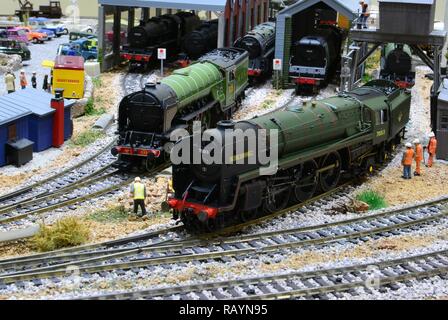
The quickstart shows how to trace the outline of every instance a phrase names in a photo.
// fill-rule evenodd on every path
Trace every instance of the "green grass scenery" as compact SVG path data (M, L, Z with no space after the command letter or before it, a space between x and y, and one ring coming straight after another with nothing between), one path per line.
M48 226L41 224L39 232L31 239L31 243L34 248L40 252L52 251L57 249L81 245L87 242L89 238L89 230L77 217L67 217L59 220L52 226Z
M383 196L376 192L371 190L366 190L368 191L364 191L356 196L356 199L363 202L367 203L369 206L369 210L376 210L381 209L387 207L387 204Z
M70 144L74 147L85 147L91 144L97 140L105 136L103 132L91 129L84 132L83 132L76 137L71 139Z
M105 113L106 112L104 108L101 108L97 109L95 105L95 102L101 102L102 100L101 98L97 98L96 101L91 97L90 97L87 102L84 110L85 114L85 115L90 116L101 115Z
M92 213L88 216L88 219L99 222L120 222L128 219L129 213L128 213L123 205L119 205L119 206L112 207L108 209L102 210L97 211Z
M95 78L92 78L92 82L95 88L100 88L102 85L103 84L101 78L99 77Z

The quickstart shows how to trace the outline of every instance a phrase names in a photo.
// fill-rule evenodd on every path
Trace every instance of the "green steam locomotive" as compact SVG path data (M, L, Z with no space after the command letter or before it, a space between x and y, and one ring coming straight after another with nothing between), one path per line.
M222 138L223 142L219 153L222 157L222 164L211 163L203 161L199 164L181 163L173 166L173 186L176 194L168 202L173 212L174 218L180 218L188 229L199 231L210 231L284 209L291 203L299 203L309 199L320 192L325 192L337 187L343 174L356 175L366 172L372 172L377 164L385 162L388 155L403 138L409 118L411 98L409 90L399 88L395 83L385 80L375 80L348 93L341 93L337 96L318 101L307 102L300 106L291 106L284 110L245 121L236 122L226 121L218 123L218 128L209 131L211 136ZM227 135L228 129L239 129L243 132L265 130L266 142L275 128L278 135L275 145L270 142L263 148L266 154L277 149L278 167L274 174L266 175L260 171L264 167L261 163L259 152L251 148L245 138L238 143L233 135ZM194 138L190 137L177 143L187 143ZM238 161L244 158L244 163Z

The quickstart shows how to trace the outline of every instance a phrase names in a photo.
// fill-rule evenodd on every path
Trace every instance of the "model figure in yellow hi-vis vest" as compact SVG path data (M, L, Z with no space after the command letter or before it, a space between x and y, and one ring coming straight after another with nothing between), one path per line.
M130 192L132 197L133 197L134 203L134 214L137 214L138 210L139 205L142 211L142 212L141 216L146 214L145 204L146 192L146 188L145 184L142 183L140 177L135 177L134 182L131 186L131 188Z

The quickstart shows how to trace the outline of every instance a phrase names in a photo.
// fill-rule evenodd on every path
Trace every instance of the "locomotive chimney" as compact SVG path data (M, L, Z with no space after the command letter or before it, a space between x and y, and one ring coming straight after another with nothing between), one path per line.
M151 89L156 87L156 83L150 82L149 82L145 84L145 89Z
M217 128L221 130L232 129L235 127L235 122L231 120L221 120L223 121L219 121L217 125Z

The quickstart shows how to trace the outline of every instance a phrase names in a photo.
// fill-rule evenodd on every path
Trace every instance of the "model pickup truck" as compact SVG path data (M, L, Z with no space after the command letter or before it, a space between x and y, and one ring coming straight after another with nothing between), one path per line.
M82 56L86 60L94 60L98 58L98 52L96 44L96 38L83 38L76 40L69 43L59 45L57 52L57 55L78 56Z

